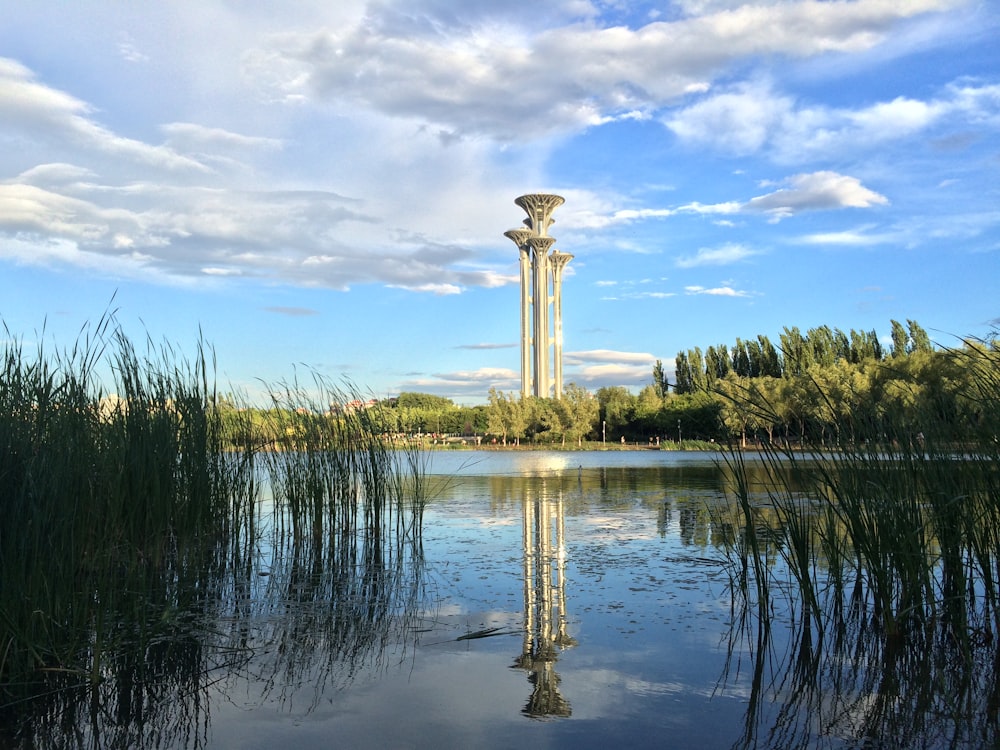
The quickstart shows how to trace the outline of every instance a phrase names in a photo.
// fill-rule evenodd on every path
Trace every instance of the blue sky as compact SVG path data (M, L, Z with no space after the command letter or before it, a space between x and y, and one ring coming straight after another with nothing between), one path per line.
M874 329L887 338L890 320L916 319L939 344L987 333L1000 322L1000 11L994 0L677 0L673 2L481 0L124 3L6 2L0 32L0 319L26 345L43 336L64 347L110 306L132 336L170 341L191 352L200 334L215 347L222 387L251 395L305 366L381 397L412 389L477 404L491 388L519 390L518 251L502 233L525 218L513 199L527 192L554 192L567 200L555 213L556 249L575 255L563 278L565 380L588 387L647 385L656 358L669 368L677 351L766 334L776 341L783 326Z

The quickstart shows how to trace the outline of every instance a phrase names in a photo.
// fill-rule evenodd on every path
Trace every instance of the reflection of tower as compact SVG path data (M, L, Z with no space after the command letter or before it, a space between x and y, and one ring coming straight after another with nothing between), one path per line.
M528 194L514 200L529 216L524 222L528 229L513 229L503 233L517 245L520 253L521 312L521 397L529 396L529 390L537 397L549 397L553 389L555 398L562 398L562 355L561 300L562 269L573 256L567 253L555 252L548 254L556 240L548 235L548 229L553 221L551 212L565 201L560 195ZM554 304L553 314L555 333L550 328L549 305Z
M577 642L568 635L566 628L564 514L562 492L555 500L541 494L532 501L525 497L523 505L524 591L524 637L521 654L515 665L528 671L533 690L524 710L525 715L535 717L572 715L570 705L559 691L559 677L554 668L559 650L571 647Z

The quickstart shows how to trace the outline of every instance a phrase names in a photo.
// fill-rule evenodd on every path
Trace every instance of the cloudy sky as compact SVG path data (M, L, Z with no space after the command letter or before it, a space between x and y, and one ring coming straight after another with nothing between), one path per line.
M407 0L266 3L258 0L145 3L37 1L5 4L0 32L0 316L11 337L31 345L44 336L63 346L110 307L134 337L169 341L191 351L200 334L216 348L220 382L249 392L308 367L381 396L412 389L480 403L491 386L515 392L519 382L517 248L502 234L525 218L513 199L524 193L549 191L566 197L551 230L557 249L575 255L564 277L565 379L587 387L648 385L656 358L669 367L678 350L821 325L889 332L889 320L915 319L944 345L963 335L985 335L1000 319L1000 11L994 0L552 0Z

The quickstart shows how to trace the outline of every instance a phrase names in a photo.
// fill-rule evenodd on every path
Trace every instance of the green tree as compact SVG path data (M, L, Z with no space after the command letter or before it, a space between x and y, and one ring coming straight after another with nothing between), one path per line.
M603 421L608 436L615 440L619 438L634 419L637 398L624 387L619 386L600 388L597 392L597 399L599 406L599 419Z
M660 396L666 395L668 388L668 384L664 370L662 361L658 358L654 364L653 375L653 385Z
M690 393L694 391L694 381L690 365L687 354L682 351L677 353L675 360L675 393L679 394Z
M509 433L511 424L511 411L509 402L502 392L491 386L488 395L487 418L487 432L496 437L500 437L503 445L507 445L507 437Z
M907 321L910 345L909 346L909 353L918 352L931 352L933 349L930 339L927 333L916 321L908 319Z
M906 329L902 324L895 320L891 320L891 337L892 341L891 358L902 358L908 354L908 348L909 336Z
M797 327L785 327L780 337L780 343L783 360L782 375L790 378L804 374L813 360L813 353L808 341Z
M767 377L781 377L782 365L778 352L770 341L768 337L763 335L758 335L758 340L760 355L760 360L759 375Z
M707 385L704 360L702 352L698 346L688 350L688 358L692 382L692 389L695 391L705 390Z
M574 383L570 383L565 386L562 398L559 403L565 408L564 427L564 439L574 440L581 446L583 438L591 434L596 427L599 415L599 404L598 399L584 388Z

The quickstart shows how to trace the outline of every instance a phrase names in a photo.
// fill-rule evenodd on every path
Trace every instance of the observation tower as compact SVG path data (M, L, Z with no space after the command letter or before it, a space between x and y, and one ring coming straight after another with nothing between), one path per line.
M503 234L517 245L520 255L520 296L521 396L528 396L561 398L563 385L562 370L562 328L561 299L562 271L573 255L556 251L550 253L556 240L547 233L553 221L552 212L565 201L562 196L547 194L526 194L513 201L528 214L523 223L527 229L511 229Z

